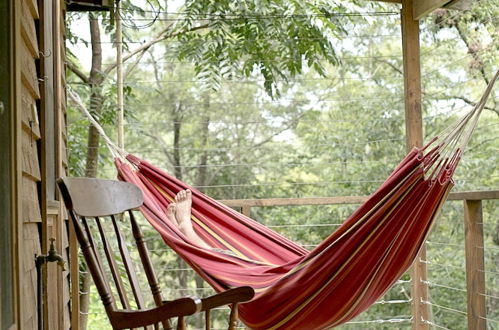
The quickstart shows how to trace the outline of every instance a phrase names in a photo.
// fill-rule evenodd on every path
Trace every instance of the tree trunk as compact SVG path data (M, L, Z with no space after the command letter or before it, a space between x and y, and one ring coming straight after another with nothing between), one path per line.
M206 150L206 147L208 143L209 134L210 114L210 94L206 92L203 96L203 108L204 110L200 127L201 147L204 151L200 152L198 172L196 180L196 186L202 187L207 185L207 173L208 153Z
M90 112L98 118L102 110L103 99L102 90L102 83L103 79L102 72L102 53L99 21L92 16L90 16L90 29L92 53L92 65L89 80L91 89L90 102ZM99 149L100 137L96 129L90 124L88 134L87 151L86 174L87 177L96 177L98 170Z
M182 106L180 103L172 106L173 133L174 135L173 140L173 144L174 176L180 180L182 180L181 156L180 151L180 137L182 122Z
M92 65L89 80L91 91L89 103L91 113L98 118L102 110L103 99L102 90L103 75L102 74L102 53L100 31L99 23L96 17L91 14L89 16L92 56ZM87 155L85 173L86 177L96 177L98 172L99 152L100 136L95 127L89 124L87 147ZM83 330L87 329L89 305L89 296L90 286L92 282L85 263L83 266L84 271L80 273L80 283L82 284L80 298L80 326Z

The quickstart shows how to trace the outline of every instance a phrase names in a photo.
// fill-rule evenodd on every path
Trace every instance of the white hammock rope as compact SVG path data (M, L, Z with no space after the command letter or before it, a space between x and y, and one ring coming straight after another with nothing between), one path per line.
M498 70L490 81L486 89L480 99L468 113L445 129L436 137L428 143L426 147L430 156L424 170L426 174L429 178L433 178L444 171L448 171L449 175L453 172L459 161L464 150L468 144L477 125L480 116L490 95L495 83L499 77L499 72Z
M69 97L86 117L98 132L106 143L111 153L115 158L119 158L125 160L128 153L124 150L120 148L115 144L112 141L109 137L105 132L103 128L99 123L92 115L88 110L81 99L78 94L74 93L69 87L67 90Z

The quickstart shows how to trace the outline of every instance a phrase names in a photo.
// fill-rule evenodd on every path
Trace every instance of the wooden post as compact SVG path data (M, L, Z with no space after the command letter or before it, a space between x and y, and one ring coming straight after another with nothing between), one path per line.
M80 297L79 290L80 292L79 277L79 252L78 243L74 227L72 221L69 221L69 253L71 262L70 263L70 271L71 293L71 309L70 313L71 325L71 329L77 330L80 329L80 306L79 301Z
M21 60L19 57L22 42L21 33L21 1L17 0L10 0L10 10L12 14L10 27L12 28L11 37L12 42L10 46L12 47L10 63L11 67L11 89L10 93L11 101L10 108L11 114L11 161L10 165L11 173L11 185L12 235L12 244L14 251L13 255L14 275L13 281L15 304L14 309L17 328L21 328L26 312L22 305L22 283L21 275L24 270L22 267L23 253L22 247L23 237L22 204L21 200L22 184L22 165L20 160L22 159L22 121L21 108L22 104L21 91Z
M0 233L0 262L1 266L0 271L0 326L9 327L14 327L16 323L15 313L16 307L15 298L18 269L14 264L16 259L14 254L16 250L14 248L16 219L14 195L13 188L15 184L12 174L13 166L13 149L12 141L14 132L13 127L13 116L14 102L13 98L14 82L13 49L14 39L12 32L14 20L13 15L13 1L1 1L0 6L0 48L0 58L3 64L0 68L0 78L2 85L0 92L0 183L0 225L2 229Z
M123 92L123 76L122 43L122 33L121 10L121 5L120 0L116 1L115 15L116 33L115 37L116 47L117 55L116 53L117 67L117 107L118 105L117 114L117 120L118 142L118 146L122 149L124 146L124 115Z
M421 104L421 80L420 57L419 30L419 21L415 20L413 16L413 0L402 0L401 25L404 73L405 114L406 130L406 146L409 151L415 146L420 147L423 142L423 134ZM429 329L429 326L424 321L429 320L429 307L423 302L428 301L428 287L423 283L427 278L427 273L426 264L419 260L426 260L426 249L424 243L421 250L414 263L412 270L412 284L411 288L413 323L413 329Z
M486 315L486 300L484 294L486 289L485 285L484 260L484 246L482 206L481 200L464 200L464 217L465 239L466 263L467 300L468 329L483 330L487 328L485 319Z
M412 0L404 0L403 2L401 22L404 74L405 113L406 127L406 141L407 149L410 150L415 146L421 147L423 141L422 112L421 109L421 81L420 58L419 29L419 21L414 20L412 14Z
M38 46L41 52L40 61L40 72L43 79L41 83L40 111L41 147L41 210L42 214L41 235L41 251L43 255L47 255L49 248L48 239L55 238L57 242L61 239L54 230L53 215L49 214L49 202L55 199L55 159L54 86L54 52L53 41L58 39L53 38L53 2L40 2L39 11L39 35ZM59 315L58 304L59 291L58 290L59 276L57 267L47 264L43 269L42 283L43 293L43 315L37 316L43 318L43 329L61 328L55 318Z
M242 214L248 217L252 216L251 215L251 206L247 205L243 205L245 206L242 206Z

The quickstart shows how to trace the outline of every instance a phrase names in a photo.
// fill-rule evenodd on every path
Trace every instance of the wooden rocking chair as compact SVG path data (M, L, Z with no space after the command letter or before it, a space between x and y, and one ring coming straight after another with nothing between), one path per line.
M163 301L159 286L142 233L132 211L143 204L142 192L133 184L118 181L83 178L66 178L58 179L58 185L72 221L83 254L113 329L125 329L143 327L147 329L171 329L169 319L177 317L177 329L185 329L185 316L205 311L205 329L211 329L210 311L214 308L226 305L232 305L229 322L229 329L233 329L237 322L237 303L251 300L255 294L251 287L239 287L202 299L186 297L171 301ZM127 215L140 257L142 269L147 279L155 305L153 308L146 308L136 272L120 227L126 222L117 220ZM109 234L104 229L103 224L105 220L111 221L117 243L108 239ZM128 280L135 302L135 308L128 298L124 278ZM107 275L111 276L122 308L118 307ZM92 235L91 227L97 227L98 234ZM119 255L113 252L112 246L118 246ZM105 268L100 254L104 255L107 263ZM120 270L124 268L127 276L120 276ZM99 243L96 238L101 238Z

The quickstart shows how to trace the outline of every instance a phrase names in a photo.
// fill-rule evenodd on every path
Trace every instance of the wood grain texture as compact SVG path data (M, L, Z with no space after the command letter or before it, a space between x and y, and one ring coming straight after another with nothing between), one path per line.
M451 1L452 0L416 0L418 1L414 1L413 14L413 16L415 20L419 20L434 10L443 6L447 3Z
M33 136L37 140L41 138L39 123L38 118L38 110L36 106L36 101L26 87L22 86L20 90L21 96L21 117L23 130Z
M78 215L88 217L98 217L111 215L121 213L129 209L135 209L142 205L143 201L142 193L138 187L129 183L111 180L104 180L89 178L72 178L67 177L60 179L63 181L68 193L71 197L70 201L66 200L66 206L75 211Z
M486 286L484 268L485 267L483 221L482 202L475 200L466 200L464 203L464 218L465 240L466 265L467 301L467 309L468 329L479 330L487 330L487 323L485 319L487 315L486 304L486 297L482 294L486 293Z
M37 187L37 183L27 176L23 176L21 184L22 208L22 217L24 222L41 222L41 215L40 204Z
M34 326L33 329L36 329L37 317L36 310L37 285L35 261L35 255L41 254L39 239L38 225L35 223L25 223L22 225L23 233L23 260L22 258L23 272L21 275L21 297L23 304L23 315L22 324L25 326Z
M32 180L37 182L41 180L40 165L38 157L38 151L36 139L27 132L23 130L22 139L22 168L24 176L29 176Z
M30 52L24 41L22 41L20 49L19 58L21 62L21 79L23 83L27 88L31 94L36 100L40 99L40 91L38 77L36 68L35 61Z
M39 53L37 38L37 34L35 26L35 22L32 16L29 7L23 0L21 3L21 35L24 41L30 52L32 57L38 59L40 54Z
M392 3L399 4L403 1L401 0L370 0L368 1L381 2Z
M37 0L20 0L26 3L29 9L33 19L39 19L38 3Z
M251 199L219 200L222 203L230 207L239 207L243 208L279 206L294 206L317 205L331 205L354 204L363 204L370 196L338 196L336 197L320 197L298 198L280 198L258 199ZM450 193L447 200L488 200L499 199L499 190L493 190L489 191L467 191Z

